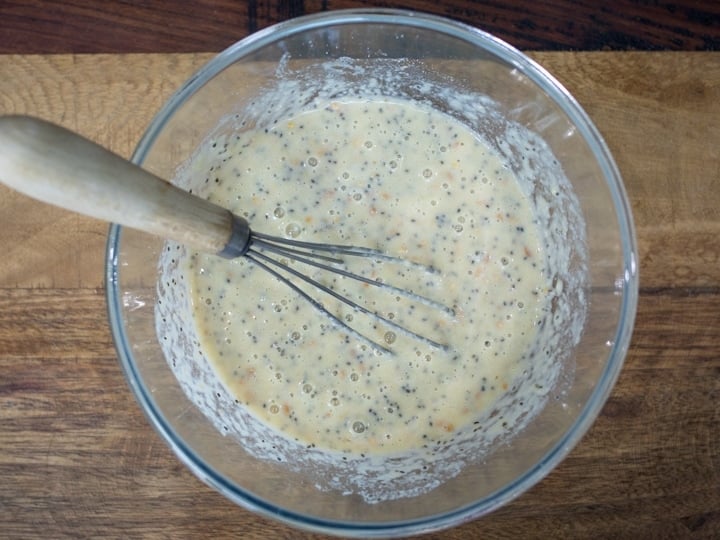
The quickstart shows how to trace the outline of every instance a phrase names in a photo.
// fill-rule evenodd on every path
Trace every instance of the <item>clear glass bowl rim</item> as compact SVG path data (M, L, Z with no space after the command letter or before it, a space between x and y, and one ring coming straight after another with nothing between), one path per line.
M510 45L482 30L442 17L411 11L375 8L338 10L295 18L261 30L237 42L216 56L187 80L166 103L149 124L131 159L136 164L142 164L154 141L176 109L216 74L237 60L273 42L298 33L332 25L361 24L384 24L416 27L449 35L473 44L519 70L541 88L563 111L582 134L592 150L603 173L613 201L621 238L624 269L621 309L615 335L604 370L589 400L572 426L544 457L524 474L489 496L453 511L411 520L373 524L328 520L295 513L257 497L221 476L200 458L176 433L155 404L150 391L140 376L122 321L122 296L118 281L118 252L123 228L115 224L110 226L106 249L106 294L109 322L120 362L131 390L149 420L180 460L200 479L240 506L270 518L310 531L355 537L386 537L425 533L451 527L489 513L512 500L535 485L555 468L587 432L599 414L619 375L631 340L638 299L637 243L629 202L617 167L602 136L579 104L561 84L541 66Z

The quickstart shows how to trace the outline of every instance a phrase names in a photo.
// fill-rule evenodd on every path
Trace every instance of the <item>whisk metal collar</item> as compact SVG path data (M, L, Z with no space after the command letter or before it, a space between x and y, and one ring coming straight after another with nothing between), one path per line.
M246 254L250 247L251 241L251 230L248 220L229 212L231 221L231 232L230 237L226 245L217 255L229 259L237 258Z

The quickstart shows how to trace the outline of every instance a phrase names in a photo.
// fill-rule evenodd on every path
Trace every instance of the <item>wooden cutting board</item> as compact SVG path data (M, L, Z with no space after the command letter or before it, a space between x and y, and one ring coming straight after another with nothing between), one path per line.
M623 374L596 424L564 462L541 483L509 505L485 518L433 536L439 538L634 538L683 537L694 531L702 537L720 537L720 86L720 53L563 52L531 54L574 93L598 126L620 166L635 216L640 253L641 292L635 333ZM220 538L313 537L240 509L195 479L174 457L137 407L119 368L106 321L103 264L107 226L37 203L0 186L0 517L0 537ZM177 87L211 56L203 54L0 56L0 114L28 113L63 124L128 157L153 114Z

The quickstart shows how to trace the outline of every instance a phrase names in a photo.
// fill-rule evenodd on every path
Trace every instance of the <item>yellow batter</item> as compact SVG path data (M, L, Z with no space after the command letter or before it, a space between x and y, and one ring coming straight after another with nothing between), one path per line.
M348 261L353 270L440 301L454 310L453 316L415 301L304 267L296 267L399 323L448 346L443 350L407 336L326 298L318 299L358 330L394 353L383 353L337 327L286 286L242 258L230 261L211 255L193 254L187 262L194 316L203 350L228 390L263 422L308 446L359 454L395 452L426 447L487 413L529 365L550 286L535 217L514 176L468 128L450 117L413 102L376 99L327 102L312 110L281 119L268 129L245 131L207 143L200 161L207 164L203 196L247 218L256 231L303 240L368 246L430 266L434 273L416 267L366 260Z

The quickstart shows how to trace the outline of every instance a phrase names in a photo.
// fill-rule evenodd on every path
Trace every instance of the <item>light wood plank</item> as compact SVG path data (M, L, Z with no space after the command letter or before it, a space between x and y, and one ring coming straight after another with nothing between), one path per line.
M720 284L720 152L715 151L720 132L720 55L713 53L598 53L533 53L533 57L559 78L584 106L604 136L622 172L635 217L638 234L643 287L702 287ZM174 55L0 56L0 112L33 114L71 128L124 156L129 156L149 121L167 97L211 55L203 54ZM0 263L0 282L4 286L101 287L105 225L36 204L0 186L0 244L10 250ZM69 248L74 241L84 246L83 251Z
M114 55L0 56L0 114L30 114L62 125L77 132L125 157L129 157L150 121L170 95L197 69L213 55L207 54L185 54L181 55ZM0 185L0 242L5 254L0 260L0 287L41 287L62 288L102 286L105 242L108 227L105 223L79 216L31 200Z

